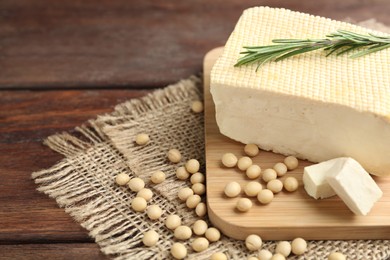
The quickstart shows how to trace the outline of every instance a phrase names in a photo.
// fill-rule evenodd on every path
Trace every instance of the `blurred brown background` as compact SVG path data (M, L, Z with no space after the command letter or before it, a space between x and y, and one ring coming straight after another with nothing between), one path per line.
M31 172L50 166L62 158L41 144L46 136L63 131L69 131L86 120L104 112L109 112L114 105L127 99L141 96L151 91L202 71L202 59L207 51L217 46L223 45L243 10L251 6L262 5L282 7L341 20L348 17L357 21L373 18L390 26L390 4L388 0L321 0L313 1L291 0L246 1L240 0L149 1L71 0L67 1L41 0L0 0L0 245L0 259L69 259L73 257L80 259L90 259L105 258L83 228L73 221L54 201L35 191L35 186L30 177Z

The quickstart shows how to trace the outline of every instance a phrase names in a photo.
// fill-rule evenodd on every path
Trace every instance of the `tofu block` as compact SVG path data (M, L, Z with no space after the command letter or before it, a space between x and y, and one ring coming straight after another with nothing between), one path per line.
M337 161L328 172L326 179L329 184L336 194L341 198L351 211L358 215L367 215L370 211L375 203L382 197L383 193L374 180L357 161L351 158L346 158L346 159Z
M310 52L280 61L264 64L256 71L257 64L246 66L234 67L244 46L252 46L271 45L273 39L305 39L309 38L320 39L340 29L348 30L357 33L381 35L385 34L354 25L325 18L283 9L264 7L255 7L244 11L227 42L223 53L212 69L210 87L216 110L216 120L221 134L243 143L254 143L263 149L286 155L291 155L314 162L320 162L339 157L352 157L358 161L372 174L380 176L390 175L390 50L390 48L355 59L350 58L346 55L325 57L326 52L322 50Z
M337 158L331 160L308 166L304 168L303 179L304 187L307 193L312 197L316 199L323 199L331 197L337 194L329 184L326 177L330 169L341 159ZM347 158L342 158L344 160Z

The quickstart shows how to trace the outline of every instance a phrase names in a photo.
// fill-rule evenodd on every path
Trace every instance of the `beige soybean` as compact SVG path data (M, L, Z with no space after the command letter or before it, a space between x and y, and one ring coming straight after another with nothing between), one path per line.
M283 187L283 183L279 179L275 179L270 181L267 183L267 189L271 190L274 194L279 192L282 191Z
M347 259L345 255L339 252L333 252L328 256L328 260L345 260Z
M276 163L273 168L276 172L278 177L284 176L287 172L287 166L283 163Z
M129 188L134 192L138 192L145 187L145 183L142 179L137 177L138 178L133 178L129 180L128 185Z
M268 204L273 200L274 196L273 192L271 190L267 189L264 189L260 191L257 196L258 201L263 204Z
M227 256L224 253L220 252L215 252L217 253L213 253L210 258L210 260L228 260Z
M183 166L176 168L176 177L181 180L185 180L189 178L190 174L186 169L184 166Z
M280 254L286 257L289 255L290 255L291 251L292 248L290 243L287 241L279 241L275 249L275 252Z
M215 242L219 240L221 236L221 234L219 230L213 227L209 228L208 228L205 233L205 237L211 242Z
M191 105L191 110L195 113L199 113L203 112L203 103L200 101L193 101Z
M204 183L205 181L205 175L203 173L197 172L195 173L191 176L190 181L192 184L199 183Z
M262 186L259 182L255 181L250 181L252 182L247 183L244 188L244 192L247 196L252 197L253 197L257 196L260 191L262 190Z
M277 178L277 174L275 170L273 169L265 169L262 174L262 178L264 182L268 182L272 180Z
M122 186L125 185L129 182L130 178L130 176L129 175L124 173L121 173L117 175L115 180L117 184Z
M258 258L253 256L251 256L246 259L248 260L258 260Z
M194 194L193 190L192 189L188 187L183 187L185 188L181 188L178 192L178 198L182 201L186 201L188 198L189 197Z
M151 177L151 181L155 184L159 184L165 181L166 177L165 173L162 171L157 171L153 173Z
M240 212L245 212L249 211L252 207L252 201L250 199L246 198L241 198L237 201L236 206L237 210L242 211Z
M189 239L192 235L192 230L188 226L182 225L178 227L174 230L174 237L177 239L181 240L185 240Z
M241 187L239 183L232 181L227 184L224 189L224 192L226 196L231 198L236 197L241 193Z
M148 217L152 220L156 220L160 218L163 212L161 208L157 205L152 205L147 208L147 213Z
M192 185L191 188L194 192L195 194L202 195L206 193L206 186L202 183L196 183Z
M284 164L286 165L288 170L293 170L297 168L299 164L299 162L297 158L293 156L289 156L284 159Z
M231 168L236 166L238 161L237 157L232 153L225 153L222 157L222 164L226 167L227 167Z
M192 243L191 244L192 249L197 252L201 252L205 250L209 247L209 242L206 238L202 237L201 237L194 239Z
M201 202L196 206L195 211L196 215L200 217L204 217L207 213L207 207L205 203Z
M173 163L177 163L180 162L182 157L180 151L177 149L170 149L167 154L168 160Z
M286 190L290 192L296 191L297 190L299 185L298 180L294 177L287 177L284 181L283 185L285 189Z
M250 143L251 144L246 144L244 148L244 150L245 154L246 154L251 157L253 157L259 154L259 149L257 145L256 144Z
M194 222L192 229L194 234L199 235L199 236L205 234L206 230L207 232L208 227L207 223L203 220L198 220Z
M246 176L250 179L254 179L259 178L261 174L261 170L260 166L254 164L250 166L249 166L246 171Z
M165 223L166 227L171 230L174 230L181 225L181 218L177 215L174 214L170 215L166 218Z
M152 230L151 230L144 233L143 238L142 240L144 245L150 247L156 245L159 239L159 235L156 231Z
M286 260L285 256L281 255L283 254L277 253L275 254L271 257L271 260Z
M139 134L136 137L135 141L137 144L142 146L147 144L150 140L149 136L147 134L143 133Z
M196 208L196 207L201 201L201 197L199 195L195 194L190 196L189 196L186 201L186 206L191 209Z
M138 212L142 212L146 209L147 205L147 203L145 199L141 197L135 197L132 201L131 206L134 211Z
M251 158L246 156L245 156L243 157L242 157L238 160L237 165L238 168L243 171L246 171L252 164L253 163Z
M253 234L251 235L249 235L245 240L245 244L248 250L253 251L259 250L261 248L262 244L262 240L260 236Z
M270 260L272 258L272 254L269 250L263 249L259 251L258 255L258 259L261 260Z
M186 170L190 173L193 174L199 171L200 167L200 164L198 160L194 159L191 159L187 161L185 165Z
M300 255L304 254L307 249L307 242L302 238L296 238L292 241L291 245L292 253L296 255Z
M139 191L138 190L137 197L141 197L145 199L146 201L150 201L151 200L153 196L153 192L149 189L148 188L144 188Z
M187 250L185 246L181 243L177 242L173 244L170 251L172 256L176 259L184 259L187 255Z

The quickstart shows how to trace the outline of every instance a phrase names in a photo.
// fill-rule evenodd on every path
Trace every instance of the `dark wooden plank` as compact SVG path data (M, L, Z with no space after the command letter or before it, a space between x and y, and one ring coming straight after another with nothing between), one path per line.
M0 245L0 260L9 260L13 259L24 260L45 260L49 259L64 260L73 259L84 260L97 259L95 260L104 259L110 259L101 253L97 245L93 243L82 243L80 244L72 243L70 244L35 244L13 245Z
M224 43L242 11L246 8L257 5L264 5L287 8L338 19L349 17L356 20L362 20L374 17L385 24L390 24L390 6L387 0L323 0L311 1L291 0L287 1L281 0L246 1L238 0L207 0L185 1L161 0L154 1L136 0L129 1L125 0L112 1L108 0L93 1L75 0L56 2L48 0L1 0L0 8L0 87L116 87L128 86L133 88L142 87L154 87L167 84L201 71L202 58L207 51Z
M86 231L73 221L71 217L58 207L55 201L36 191L36 187L30 177L33 172L53 165L63 157L41 144L43 139L47 136L57 132L68 131L99 114L111 111L116 104L130 98L139 97L148 92L144 91L124 90L91 90L88 91L0 91L0 174L1 178L0 185L0 243L11 243L31 241L39 242L84 241L91 241Z

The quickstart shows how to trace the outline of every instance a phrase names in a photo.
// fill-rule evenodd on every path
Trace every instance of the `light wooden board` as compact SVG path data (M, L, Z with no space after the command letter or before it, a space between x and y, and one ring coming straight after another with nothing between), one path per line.
M222 52L222 48L218 48L209 52L204 58L204 82L205 116L206 165L207 183L207 198L209 217L212 223L228 236L238 239L243 239L250 234L256 233L266 240L288 240L297 237L316 240L329 239L390 239L390 178L375 178L384 193L383 197L374 207L368 216L355 216L337 196L323 200L315 200L308 196L303 188L302 179L303 167L309 165L309 162L301 161L299 168L286 174L286 176L295 176L301 184L297 192L289 193L284 191L276 195L273 201L267 205L261 205L254 197L252 210L243 214L234 210L238 198L228 198L223 195L224 186L230 181L237 181L243 186L250 181L238 168L230 169L221 166L221 158L224 153L231 152L239 156L244 156L243 144L236 142L220 134L215 119L215 109L209 89L209 80L211 67ZM284 156L269 152L261 151L261 153L252 160L263 169L270 168L276 163L283 161Z

